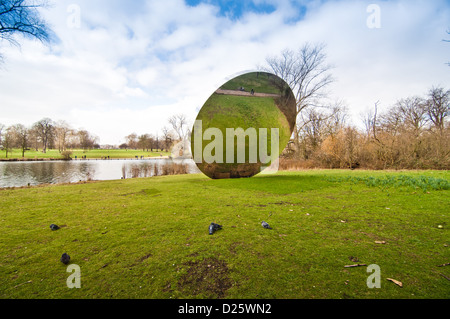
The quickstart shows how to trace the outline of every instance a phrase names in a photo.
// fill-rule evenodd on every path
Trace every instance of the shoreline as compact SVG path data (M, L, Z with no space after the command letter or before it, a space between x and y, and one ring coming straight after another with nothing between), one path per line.
M131 157L125 158L79 158L75 159L71 158L72 159L54 158L34 158L36 159L28 158L24 158L4 159L0 159L0 162L35 162L56 161L69 161L67 162L74 161L102 161L123 160L145 160L166 159L171 159L171 157L169 156L159 156L157 157L153 157L133 158Z

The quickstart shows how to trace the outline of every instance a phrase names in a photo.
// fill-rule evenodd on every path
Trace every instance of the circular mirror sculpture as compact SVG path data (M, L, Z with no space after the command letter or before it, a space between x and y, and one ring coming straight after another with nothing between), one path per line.
M192 155L197 166L204 174L213 179L251 177L261 172L277 160L281 153L287 145L294 130L296 119L296 103L294 95L286 82L277 76L266 72L252 72L235 77L216 90L205 103L201 109L194 124L191 135L191 147Z

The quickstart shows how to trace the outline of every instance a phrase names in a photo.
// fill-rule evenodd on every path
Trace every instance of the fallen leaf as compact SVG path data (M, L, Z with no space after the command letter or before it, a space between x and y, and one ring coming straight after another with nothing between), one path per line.
M392 282L396 284L397 285L402 288L403 286L402 282L395 280L396 279L387 278L387 280Z

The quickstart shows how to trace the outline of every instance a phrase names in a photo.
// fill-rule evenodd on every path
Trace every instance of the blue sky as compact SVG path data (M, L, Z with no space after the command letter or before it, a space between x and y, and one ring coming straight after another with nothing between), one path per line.
M245 13L252 12L258 14L268 14L272 13L276 10L276 6L272 3L264 1L260 1L256 3L252 1L248 1L230 0L231 1L221 0L202 1L200 0L187 0L186 4L193 7L197 6L201 3L205 3L213 5L219 8L218 14L232 19L237 20L242 17Z
M66 121L75 128L84 128L99 136L102 144L120 144L130 132L157 134L165 126L170 115L183 112L193 122L199 109L213 91L231 76L264 65L267 56L279 54L285 48L296 50L306 42L326 44L327 63L333 65L332 73L336 80L329 88L329 98L333 101L341 100L347 106L353 122L358 125L359 115L380 99L380 109L386 108L399 99L414 95L424 95L431 86L450 87L450 43L442 42L450 28L450 3L443 0L430 1L414 0L370 1L338 0L323 1L257 0L253 1L143 0L60 0L42 13L52 26L60 41L48 47L36 41L24 40L20 49L0 42L0 49L6 61L0 71L0 123L8 125L19 123L29 125L44 117ZM367 8L374 3L379 9L379 28L370 28L367 22L371 15Z

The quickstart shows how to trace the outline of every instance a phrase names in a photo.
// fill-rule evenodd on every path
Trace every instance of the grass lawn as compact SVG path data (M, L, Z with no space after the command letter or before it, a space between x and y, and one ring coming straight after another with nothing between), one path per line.
M450 266L439 266L450 262L450 218L450 173L446 171L419 171L403 172L324 170L281 172L275 175L259 175L250 179L228 180L211 180L201 175L187 175L5 190L0 191L0 298L295 298L450 298ZM81 268L81 289L68 289L65 282L70 274L59 260L64 251L71 255L71 262ZM377 264L381 271L381 288L368 289L367 284L367 266L344 268L352 264ZM210 222L220 223L224 228L213 235L207 234ZM263 219L274 228L269 231L260 226ZM52 232L48 226L53 223L60 225L60 230ZM402 282L402 288L391 282L388 277Z
M168 156L171 154L167 152L150 152L139 150L115 150L105 150L99 149L97 150L84 151L82 150L72 150L73 154L70 156L74 159L76 155L79 160L82 156L86 156L88 160L89 159L98 159L104 157L110 156L110 158L117 159L135 158L135 156L154 157L159 157L161 153L164 156ZM25 151L25 159L58 159L63 158L58 150L49 150L43 154L41 150L37 151L33 150ZM8 153L8 159L18 159L22 158L22 151L19 149L14 149ZM5 151L0 151L0 159L5 159Z

